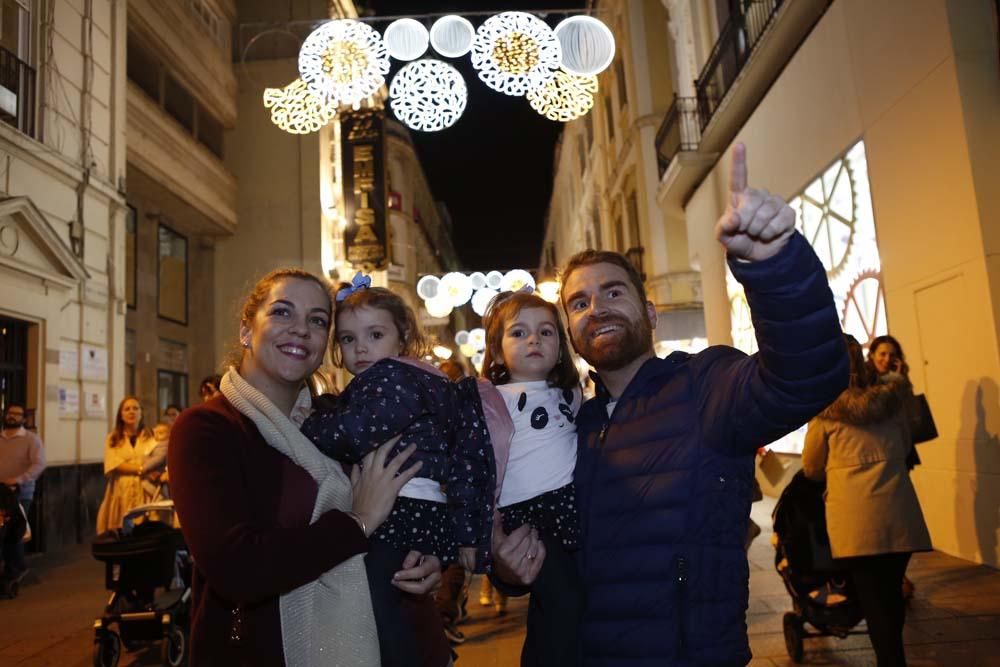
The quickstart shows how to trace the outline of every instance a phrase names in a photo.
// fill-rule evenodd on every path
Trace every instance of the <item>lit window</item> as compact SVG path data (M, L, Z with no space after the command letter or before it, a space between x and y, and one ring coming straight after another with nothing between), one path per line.
M161 224L158 230L158 254L159 258L158 277L158 316L184 324L187 324L187 239Z

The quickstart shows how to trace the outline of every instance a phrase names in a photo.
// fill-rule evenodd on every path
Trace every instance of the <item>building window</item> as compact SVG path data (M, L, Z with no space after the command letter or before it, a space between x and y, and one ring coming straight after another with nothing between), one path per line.
M187 324L187 239L163 224L158 229L158 316L183 324Z
M137 365L136 340L136 334L134 330L126 329L125 336L125 391L126 395L133 396L137 395L136 380Z
M627 211L629 227L629 242L632 247L641 247L641 241L639 215L636 193L634 191L627 197Z
M614 120L610 95L604 95L604 111L609 143L614 141Z
M174 404L185 408L188 404L188 374L160 369L158 373L157 390L157 415L162 415L168 405Z
M29 136L35 136L35 107L36 79L35 70L30 66L32 61L30 4L28 0L0 0L0 120L16 128Z
M188 90L172 76L166 73L164 83L164 93L163 108L190 133L194 135L195 125L195 100Z
M128 205L126 219L126 255L125 262L126 302L129 308L136 308L136 287L137 275L136 271L137 265L136 259L137 253L137 210L133 207Z
M627 102L627 88L622 58L618 58L615 62L615 76L617 84L619 108L623 107Z
M130 33L127 38L127 61L126 66L128 79L134 83L159 105L161 100L160 82L161 78L160 67L155 58L140 46L138 40Z

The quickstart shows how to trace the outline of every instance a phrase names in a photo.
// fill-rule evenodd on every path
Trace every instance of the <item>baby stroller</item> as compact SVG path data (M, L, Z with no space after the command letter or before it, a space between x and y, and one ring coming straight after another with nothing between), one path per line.
M135 508L126 515L121 529L104 532L96 538L92 546L92 555L105 564L106 589L113 591L102 616L94 621L94 667L116 667L123 648L133 650L157 641L161 641L161 659L163 664L176 667L184 663L187 656L191 590L191 562L181 533L177 525L172 501L160 501Z
M865 634L853 629L864 617L850 578L833 561L826 526L823 493L825 485L808 480L800 470L782 493L772 515L774 529L775 565L792 600L794 611L784 614L783 629L787 652L792 661L797 663L803 661L803 639L828 636L844 638L850 634ZM806 622L814 628L815 632L805 629Z
M27 521L18 500L16 489L10 487L0 482L0 543L10 540L23 540L27 529ZM19 578L13 579L8 576L8 570L9 564L5 563L4 575L0 581L0 596L12 599L18 596L20 582Z

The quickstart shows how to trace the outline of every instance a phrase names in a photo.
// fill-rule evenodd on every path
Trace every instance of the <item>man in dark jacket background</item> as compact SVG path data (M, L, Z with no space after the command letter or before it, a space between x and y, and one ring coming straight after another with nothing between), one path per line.
M733 153L729 207L716 226L716 237L725 248L733 275L745 286L761 352L751 356L721 345L694 355L675 353L662 360L654 356L652 334L656 324L655 307L647 300L641 278L626 258L617 253L589 250L572 257L564 270L561 296L575 350L596 369L597 395L582 407L578 417L578 458L575 474L583 535L579 562L586 593L579 664L588 667L687 665L744 665L751 659L745 617L748 604L749 574L744 547L751 500L755 449L797 428L833 401L848 384L848 361L837 314L822 265L805 239L795 232L795 212L780 198L747 186L746 149L738 144ZM525 526L508 535L495 534L496 577L513 584L530 584L544 560L544 547L531 527Z

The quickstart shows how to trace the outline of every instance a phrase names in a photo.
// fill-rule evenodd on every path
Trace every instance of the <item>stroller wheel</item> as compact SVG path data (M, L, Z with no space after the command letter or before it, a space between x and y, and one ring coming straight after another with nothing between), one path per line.
M119 635L115 632L109 631L94 639L93 663L95 667L117 667L121 654L121 640Z
M803 644L804 636L804 629L802 621L799 616L791 612L786 612L783 618L783 629L787 653L793 662L798 663L802 662L804 651Z
M173 625L169 629L162 643L161 650L161 660L162 664L168 667L180 667L185 661L187 648L186 643L186 636L184 632L180 627Z

